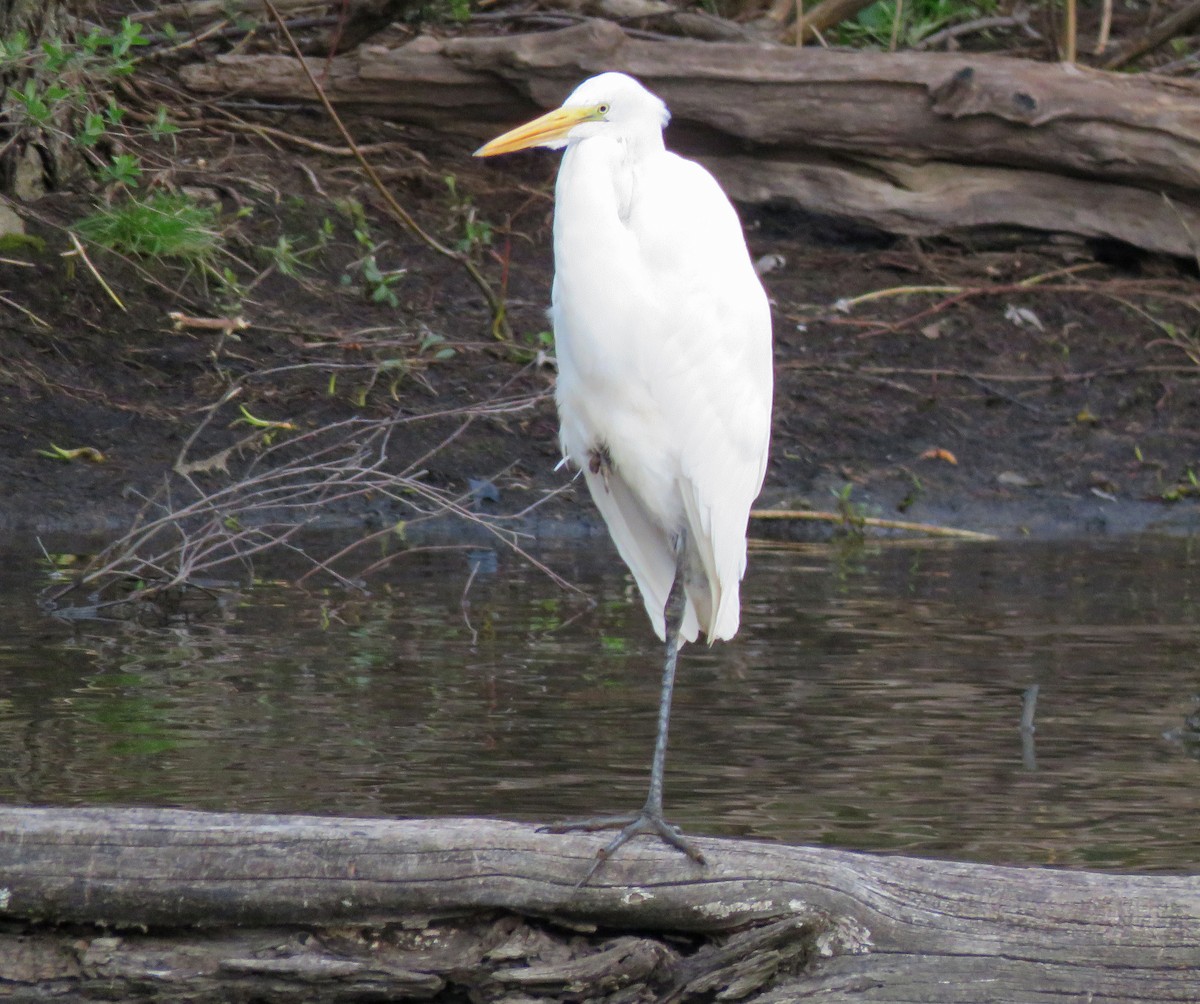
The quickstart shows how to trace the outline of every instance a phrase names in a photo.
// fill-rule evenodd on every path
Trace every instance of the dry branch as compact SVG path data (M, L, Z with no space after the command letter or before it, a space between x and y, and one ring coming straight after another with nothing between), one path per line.
M1200 229L1200 82L1124 76L1078 67L975 54L843 52L758 44L635 40L611 23L594 21L559 31L496 38L418 39L398 49L367 48L329 62L326 90L335 103L482 138L540 108L555 106L580 78L609 68L631 72L663 96L674 112L673 143L710 163L734 197L747 201L787 200L815 212L844 216L894 232L919 235L1011 226L1117 240L1190 258ZM292 99L303 90L299 69L291 58L229 57L185 68L185 81L195 90Z
M550 1000L686 1000L739 984L747 1001L782 1001L817 992L830 1001L1050 1001L1083 994L1094 1002L1124 1000L1195 1001L1200 995L1200 878L1121 875L994 867L715 839L700 840L708 865L700 866L656 841L635 841L608 863L588 887L576 887L603 837L538 833L532 826L475 819L409 821L217 814L162 810L0 808L0 903L9 921L0 934L1 957L18 960L41 947L29 975L10 965L6 985L114 986L139 999L176 999L202 989L214 1000L252 983L261 1000L294 999L299 985L310 989L304 1000L346 999L356 991L427 996L466 984L478 1000L499 1000L520 989ZM105 925L111 933L31 926L32 922Z
M243 390L285 373L358 374L372 380L380 375L378 365L311 363L260 372L233 384L188 434L174 465L125 533L108 544L71 578L50 587L42 596L43 607L57 616L74 619L97 616L161 620L212 608L214 577L244 579L259 555L286 552L305 566L303 578L319 574L347 586L409 550L404 537L419 523L451 517L526 556L510 526L524 514L491 518L472 510L470 493L459 494L425 483L421 468L428 456L461 434L478 416L514 414L534 407L539 395L500 396L460 408L412 414L402 407L389 417L352 417L302 430L294 422L257 419L235 439L219 434L219 448L207 439L217 426L249 422L249 413L230 423ZM327 525L333 513L361 515L371 511L383 524L330 556L321 544L305 550L295 539L307 529ZM399 444L405 430L415 423L455 421L458 427L429 451L414 459ZM369 569L348 560L351 553L370 556Z
M1150 28L1142 35L1131 40L1123 45L1102 64L1105 69L1112 70L1126 65L1130 62L1156 49L1172 39L1185 33L1200 21L1200 0L1193 0Z
M148 10L131 14L131 20L163 22L170 21L188 23L209 19L226 19L236 15L265 15L269 12L262 0L187 0L177 3L159 4ZM277 8L292 14L302 11L320 11L330 7L328 0L274 0Z

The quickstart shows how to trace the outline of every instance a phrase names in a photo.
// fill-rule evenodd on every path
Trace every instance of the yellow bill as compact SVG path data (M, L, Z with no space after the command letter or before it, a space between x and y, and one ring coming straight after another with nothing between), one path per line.
M566 144L568 132L580 123L601 119L607 111L607 105L593 105L581 107L561 108L549 112L532 121L507 132L487 143L474 152L474 156L485 157L512 152L537 146L561 147Z

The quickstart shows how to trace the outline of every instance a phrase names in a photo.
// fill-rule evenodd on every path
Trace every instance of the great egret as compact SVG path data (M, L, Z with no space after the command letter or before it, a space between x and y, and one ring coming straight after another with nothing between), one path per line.
M622 829L599 854L588 877L618 848L638 833L654 833L702 864L700 851L663 817L662 792L670 708L679 647L703 632L708 642L732 638L739 626L739 583L745 571L747 514L763 483L769 441L773 383L770 311L766 295L753 268L736 212L713 177L703 167L666 150L662 133L670 115L664 103L627 74L609 72L587 79L556 109L483 145L475 155L488 156L534 147L565 148L557 180L553 231L555 264L551 311L558 369L556 393L564 458L581 471L621 556L637 581L652 626L666 647L655 750L647 802L635 815L570 823L554 829Z

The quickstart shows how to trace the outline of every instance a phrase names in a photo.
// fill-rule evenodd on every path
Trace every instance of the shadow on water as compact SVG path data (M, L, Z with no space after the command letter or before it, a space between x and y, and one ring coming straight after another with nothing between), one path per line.
M685 649L668 757L667 812L690 831L998 862L1148 870L1191 870L1198 855L1195 808L1200 777L1193 695L1200 690L1200 545L1189 539L1139 538L1100 542L838 546L810 545L753 552L740 637L730 644ZM211 622L156 628L52 621L37 611L34 594L42 572L34 558L11 557L0 570L5 616L0 633L0 799L26 804L143 804L231 810L411 816L480 814L539 821L640 805L653 738L659 652L631 583L604 541L582 552L546 551L540 558L586 591L590 606L509 554L414 554L367 596L308 594L260 583ZM1022 693L1037 684L1036 733L1022 748Z

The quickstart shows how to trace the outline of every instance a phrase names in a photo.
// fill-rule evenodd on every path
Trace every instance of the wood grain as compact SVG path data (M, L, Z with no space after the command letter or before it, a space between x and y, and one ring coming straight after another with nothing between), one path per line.
M502 37L420 38L399 48L365 47L320 66L328 93L344 107L465 135L475 142L561 101L580 79L606 69L631 72L664 98L674 114L670 140L677 149L710 163L723 183L741 201L787 201L812 212L845 217L894 233L921 235L970 232L995 227L1023 228L1116 240L1171 255L1196 256L1200 239L1200 83L971 53L866 53L741 42L651 41L629 37L614 23L595 20L564 30ZM227 91L292 101L309 90L294 61L280 56L231 56L183 68L186 85L209 95Z
M773 1001L786 985L837 1000L1050 1000L1087 990L1094 1000L1200 1000L1200 877L1099 874L875 856L732 840L699 839L708 864L702 867L653 840L636 840L606 865L588 886L577 887L602 839L593 835L542 833L528 825L481 819L391 820L219 814L147 809L0 809L0 904L9 923L0 939L0 958L16 958L18 938L37 986L56 957L63 962L55 978L84 980L87 972L119 972L131 988L153 960L179 984L190 967L242 981L343 981L441 992L463 972L500 993L536 984L554 999L568 999L572 985L645 986L648 1000L672 991L698 1000L714 986L747 985L747 1000ZM118 933L80 937L79 925L102 924ZM422 929L441 948L422 948L410 935Z

